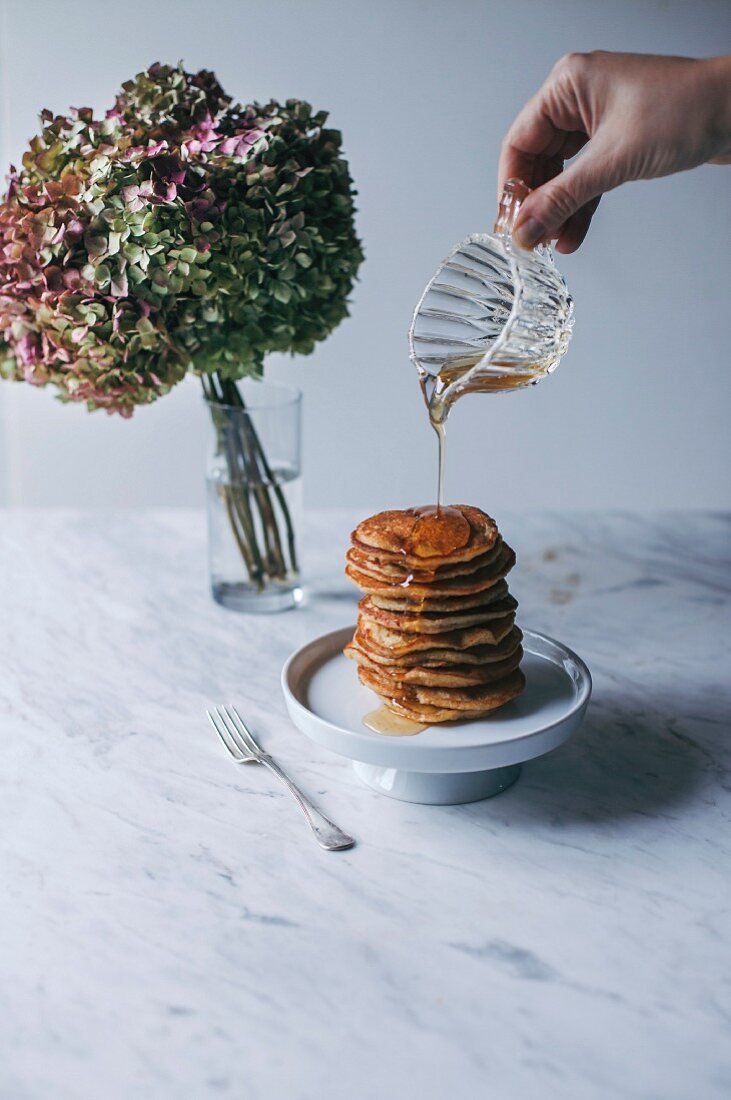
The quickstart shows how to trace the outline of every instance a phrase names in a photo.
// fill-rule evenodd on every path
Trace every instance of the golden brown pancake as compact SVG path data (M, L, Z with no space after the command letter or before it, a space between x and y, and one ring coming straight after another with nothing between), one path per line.
M503 599L479 608L467 609L450 614L443 612L424 612L418 613L396 612L383 609L373 604L370 597L365 597L358 603L361 619L392 629L409 633L438 634L491 622L515 611L517 607L517 601L509 594Z
M397 598L373 594L369 597L373 605L387 610L408 612L439 611L451 612L485 606L504 598L508 595L508 586L504 579L489 588L470 596L438 597L427 597L415 600Z
M517 668L522 658L522 647L518 646L512 654L506 658L482 665L460 665L456 664L433 667L428 665L415 665L407 667L392 665L385 666L375 661L353 641L345 647L344 653L359 665L381 675L382 679L392 681L396 684L418 684L431 687L445 687L458 688L495 682Z
M351 535L353 545L372 556L378 553L380 560L398 561L413 567L438 565L469 560L492 547L498 536L497 526L493 520L479 509L464 505L441 508L429 507L383 512L364 520Z
M404 686L398 693L390 694L390 688L370 670L359 666L357 672L361 682L379 695L390 709L423 724L432 724L446 721L471 719L483 716L503 705L520 694L525 684L523 673L518 669L493 684L457 690L424 688L413 685ZM424 701L421 697L430 698L431 702Z
M408 593L411 598L460 596L471 595L489 588L503 579L515 564L515 554L505 543L498 558L488 566L464 577L449 578L428 583L413 582L408 585ZM379 581L364 574L348 565L345 571L347 576L359 587L369 593L394 597L404 596L405 587L386 581Z
M420 567L410 566L402 559L395 561L377 561L366 552L353 546L346 553L346 561L359 572L378 580L385 580L400 584L404 582L430 584L435 581L470 574L493 563L499 557L503 544L503 539L499 536L493 546L485 552L479 554L467 561L424 568L423 562Z
M369 644L374 644L395 655L399 655L434 648L461 650L478 645L493 645L501 641L510 631L514 624L514 614L506 614L503 618L495 620L491 623L443 633L421 634L396 631L373 622L361 619L359 623L359 631Z
M375 670L359 666L359 674L362 670L367 674L373 687L384 697L393 698L407 706L424 705L462 711L483 710L489 708L496 691L501 689L505 680L514 672L514 668L492 682L465 687L427 686L420 684L407 684L396 681L393 677L383 675L382 670Z
M421 649L410 653L395 655L389 650L376 645L365 637L359 626L356 630L352 644L367 654L370 660L380 665L402 667L421 666L439 668L457 665L483 666L508 657L517 649L522 640L522 633L516 625L499 643L488 645L477 645L466 649L434 648Z

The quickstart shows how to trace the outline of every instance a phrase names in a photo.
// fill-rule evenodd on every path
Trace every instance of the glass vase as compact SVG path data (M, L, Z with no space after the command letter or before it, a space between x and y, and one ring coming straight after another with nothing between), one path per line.
M232 403L208 393L207 403L212 425L213 446L207 469L207 509L210 582L213 598L223 606L240 612L267 613L294 608L302 599L298 539L302 508L301 463L301 393L296 390L247 378L225 392Z

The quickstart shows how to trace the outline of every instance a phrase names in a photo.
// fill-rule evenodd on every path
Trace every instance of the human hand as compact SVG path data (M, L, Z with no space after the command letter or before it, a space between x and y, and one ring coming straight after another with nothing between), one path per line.
M731 163L731 56L699 60L686 58L597 51L589 54L567 54L554 67L544 84L518 115L503 142L498 175L498 197L506 179L518 177L535 189L522 204L515 231L516 241L524 247L555 239L558 252L573 253L583 241L602 194L630 180L660 177L705 163ZM564 169L564 163L586 146L582 155Z

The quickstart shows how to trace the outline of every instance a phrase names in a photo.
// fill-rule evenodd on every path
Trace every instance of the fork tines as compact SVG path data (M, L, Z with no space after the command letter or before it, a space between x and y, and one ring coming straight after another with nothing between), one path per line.
M256 759L263 755L261 748L254 739L250 731L234 706L220 706L206 712L211 723L225 747L235 759L251 758Z

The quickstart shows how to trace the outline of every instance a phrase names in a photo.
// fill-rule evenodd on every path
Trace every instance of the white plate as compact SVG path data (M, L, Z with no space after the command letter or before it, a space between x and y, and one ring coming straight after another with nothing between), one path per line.
M287 661L282 672L282 686L288 711L296 726L312 740L352 760L358 776L381 792L407 801L446 804L472 801L502 791L518 777L520 763L546 753L565 741L579 726L591 695L591 676L583 660L560 643L536 632L524 631L524 658L521 666L526 676L525 692L487 718L433 726L412 737L392 737L373 732L363 725L362 718L381 703L377 696L358 681L354 664L341 653L344 646L352 637L355 628L351 626L321 636L295 652Z

